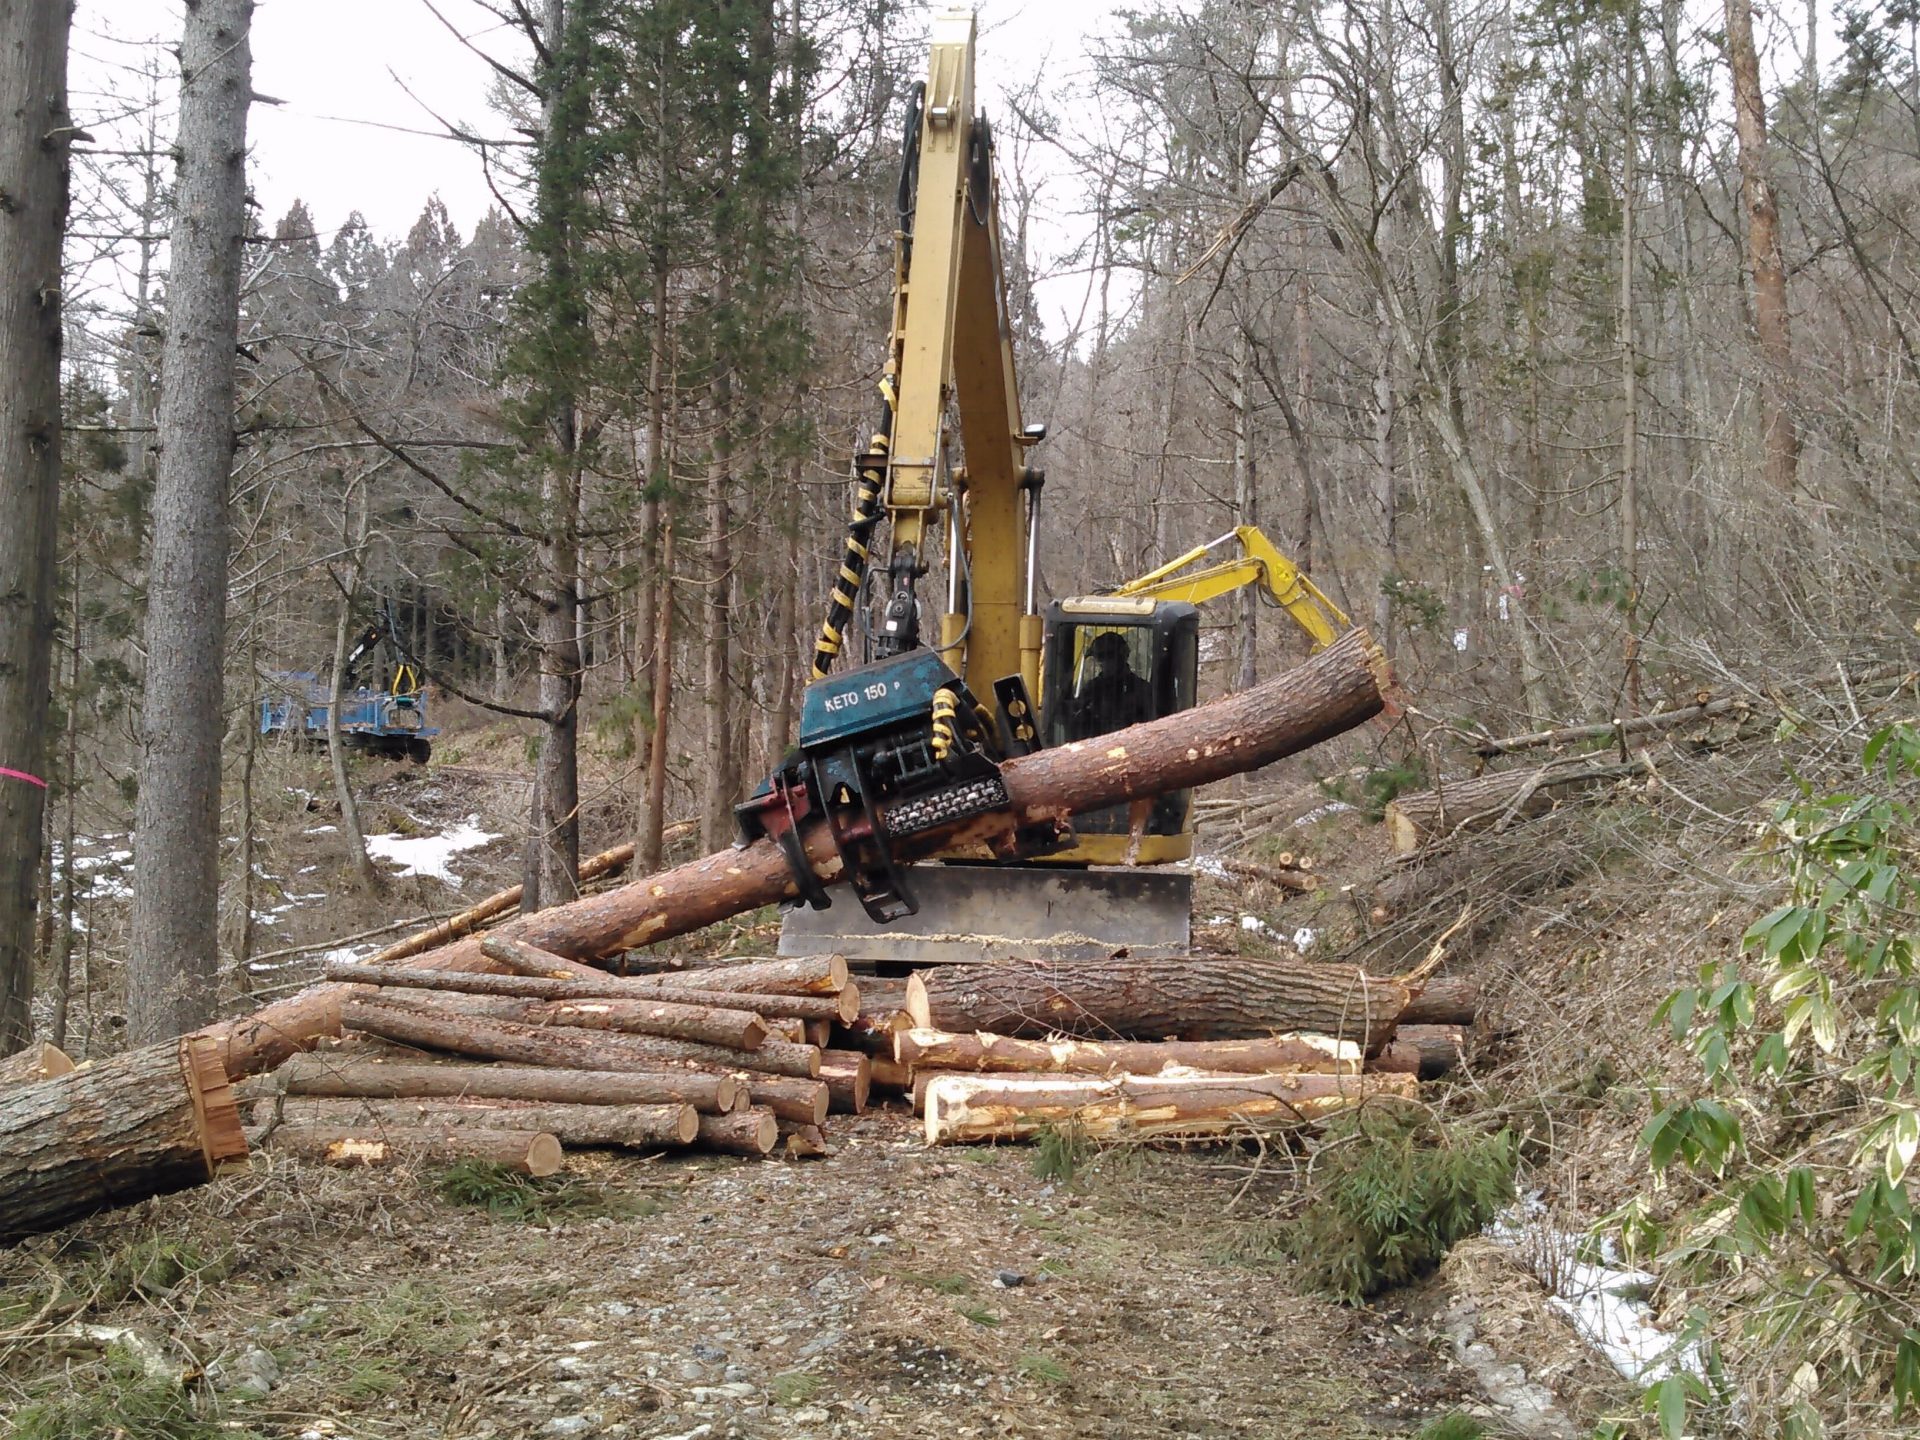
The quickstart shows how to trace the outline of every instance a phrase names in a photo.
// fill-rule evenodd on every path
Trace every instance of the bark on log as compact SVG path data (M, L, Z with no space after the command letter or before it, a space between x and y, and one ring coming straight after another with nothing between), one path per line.
M779 1128L782 1150L786 1157L792 1159L819 1158L828 1154L824 1131L819 1125L781 1122Z
M903 1093L911 1090L915 1071L913 1067L884 1057L870 1056L870 1081L873 1088Z
M859 987L850 983L837 994L798 995L675 989L668 993L674 1003L723 1007L751 1011L770 1021L777 1019L799 1019L805 1021L847 1022L858 1017L860 1002Z
M911 977L908 1008L917 1028L1038 1038L1058 1034L1092 1038L1220 1040L1306 1032L1352 1041L1371 1051L1384 1042L1408 1001L1408 988L1393 981L1369 977L1351 966L1246 958L1137 961L1125 959L937 967Z
M841 1113L863 1114L867 1108L871 1085L870 1057L856 1051L825 1050L821 1056L821 1079L829 1088L831 1110Z
M1553 791L1574 785L1596 784L1647 771L1646 762L1637 760L1625 764L1540 766L1496 772L1456 781L1430 790L1400 794L1385 807L1385 818L1393 850L1404 855L1467 828L1503 827L1513 819L1543 813L1555 804Z
M1046 1127L1072 1126L1090 1137L1144 1139L1200 1138L1249 1133L1259 1129L1309 1124L1377 1097L1414 1098L1418 1080L1404 1075L1348 1076L1296 1075L1171 1078L1121 1077L1113 1079L944 1075L929 1083L925 1099L925 1135L928 1144L1028 1138Z
M0 1092L0 1242L62 1225L97 1210L198 1185L248 1155L236 1103L212 1043L188 1038L144 1047L65 1074Z
M743 1052L758 1050L770 1034L768 1024L752 1011L689 1006L652 999L615 998L546 1001L448 991L394 987L377 993L372 1001L430 1013L455 1014L532 1026L567 1026L645 1037L687 1041Z
M51 1078L72 1072L75 1066L71 1058L58 1047L42 1042L31 1042L25 1049L0 1059L0 1088Z
M480 938L480 949L483 955L499 964L512 974L533 977L597 981L605 977L605 972L504 935L488 934Z
M837 955L732 962L656 976L634 978L657 983L666 991L690 990L801 995L833 995L845 989L850 981L846 959Z
M522 1066L337 1060L321 1054L294 1056L272 1079L291 1096L390 1098L502 1099L573 1104L640 1105L685 1104L703 1113L731 1113L744 1086L733 1075L692 1072L628 1073L580 1069L572 1070Z
M1428 980L1406 1005L1399 1017L1401 1024L1408 1026L1451 1025L1473 1026L1477 1021L1481 1002L1478 982L1468 977L1442 977Z
M1391 666L1364 628L1357 627L1331 646L1260 686L1152 722L1010 760L1001 770L1011 803L1006 811L919 833L897 847L902 860L968 845L983 847L1009 840L1018 829L1243 774L1352 729L1383 710ZM651 944L799 893L779 845L760 841L505 923L499 933L580 961ZM230 1075L270 1069L320 1035L338 1033L343 989L319 985L255 1013L201 1032L216 1040ZM832 886L843 879L840 855L823 821L806 826L800 841L818 880ZM433 953L430 968L471 971L491 965L470 938ZM694 988L715 989L709 973L701 972ZM747 988L762 992L784 988L755 982Z
M369 1001L349 1000L342 1011L348 1027L387 1039L467 1056L570 1069L650 1072L681 1064L817 1078L820 1054L816 1048L769 1040L754 1052L738 1052L696 1043L557 1026L531 1026Z
M1751 710L1751 702L1744 697L1730 697L1659 713L1590 724L1537 731L1478 742L1473 745L1474 753L1484 759L1524 749L1585 743L1617 736L1630 736L1676 728L1692 722L1730 714L1744 715Z
M1418 1074L1424 1079L1436 1078L1464 1067L1473 1059L1473 1036L1470 1028L1460 1024L1401 1025L1395 1032L1394 1045L1412 1048L1419 1057Z
M502 1129L553 1134L563 1146L640 1148L690 1145L698 1135L699 1112L689 1105L546 1104L504 1106L455 1100L284 1097L255 1103L255 1124L274 1122L296 1128L340 1128L382 1134L389 1130Z
M1358 1074L1362 1064L1358 1045L1313 1034L1273 1036L1267 1039L1175 1042L1036 1041L988 1033L957 1034L934 1030L912 1029L895 1036L895 1058L902 1064L950 1071L1154 1075L1171 1066L1223 1073L1315 1073Z
M702 1116L696 1143L699 1148L725 1153L764 1157L773 1150L778 1140L778 1123L772 1110L755 1107L746 1111L724 1116Z
M445 1161L479 1160L498 1164L522 1174L543 1178L558 1172L564 1161L563 1147L553 1134L528 1131L467 1127L440 1129L372 1126L281 1126L265 1137L268 1147L336 1167L379 1166L418 1160Z
M830 1111L830 1092L826 1081L778 1077L755 1077L751 1084L752 1106L770 1109L780 1120L817 1125L824 1123Z

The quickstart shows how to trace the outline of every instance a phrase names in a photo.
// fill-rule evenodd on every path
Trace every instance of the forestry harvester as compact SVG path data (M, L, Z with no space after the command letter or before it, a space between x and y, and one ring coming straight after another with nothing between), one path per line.
M928 78L910 93L898 192L894 300L879 424L853 464L856 492L845 548L802 702L798 742L775 773L735 812L743 843L771 839L785 850L803 906L786 912L781 954L839 953L873 963L973 961L1017 954L1063 959L1130 954L1170 958L1188 953L1191 889L1192 822L1188 789L1001 834L994 848L961 845L914 864L900 858L916 836L1009 807L1000 764L1044 747L1073 746L1195 705L1199 651L1198 603L1251 584L1288 612L1322 648L1350 622L1253 527L1241 527L1105 594L1037 603L1037 545L1045 473L1027 462L1046 429L1022 420L1006 301L990 125L974 107L974 15L950 10L934 20ZM833 907L804 851L803 831L823 820L861 907ZM918 585L937 570L945 604L927 635ZM863 663L834 670L850 649ZM1212 560L1231 541L1238 553Z
M430 759L432 738L440 729L427 723L427 696L414 666L396 655L385 686L359 684L359 666L367 657L393 634L390 616L369 623L345 658L340 679L339 731L347 747L390 758L406 758L423 765ZM332 703L332 685L309 671L282 671L271 675L275 691L260 700L260 734L290 736L297 745L326 745L329 709Z

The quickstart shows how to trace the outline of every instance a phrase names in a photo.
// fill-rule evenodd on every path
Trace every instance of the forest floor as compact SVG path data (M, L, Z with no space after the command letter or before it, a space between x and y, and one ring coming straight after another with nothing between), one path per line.
M1052 1175L1034 1147L926 1151L899 1103L829 1127L832 1155L810 1162L569 1157L577 1179L556 1196L480 1209L449 1194L441 1172L338 1174L276 1158L209 1187L91 1220L0 1254L0 1436L621 1436L707 1440L765 1436L1410 1437L1437 1416L1464 1409L1498 1435L1585 1436L1600 1416L1633 1416L1639 1393L1588 1350L1538 1279L1542 1258L1471 1240L1423 1284L1352 1308L1304 1292L1259 1238L1298 1194L1288 1157L1250 1150L1114 1148ZM1376 974L1400 969L1471 904L1475 917L1447 968L1479 976L1487 997L1484 1055L1470 1075L1433 1088L1441 1109L1507 1117L1524 1146L1523 1187L1563 1232L1586 1232L1640 1183L1647 1086L1669 1063L1650 1018L1664 990L1735 940L1763 893L1726 877L1743 835L1628 790L1462 847L1407 887L1377 826L1299 773L1279 773L1246 796L1251 822L1211 821L1211 833L1253 859L1285 848L1314 855L1323 886L1311 896L1201 881L1195 923L1210 946L1360 956ZM328 805L289 782L283 821L262 841L263 870L294 893L334 895L284 912L273 928L282 945L315 947L263 963L261 989L300 984L335 938L422 911L450 913L513 877L514 846L494 838L448 857L458 890L434 875L397 876L381 897L356 896L341 882ZM367 773L367 831L404 837L512 834L525 785L504 739L419 771L396 765ZM210 1370L225 1417L206 1431L124 1425L97 1351L46 1342L78 1321L139 1331L169 1363ZM1681 782L1720 815L1741 813L1776 783L1775 763L1705 761ZM750 950L771 943L770 916L752 915L707 943Z

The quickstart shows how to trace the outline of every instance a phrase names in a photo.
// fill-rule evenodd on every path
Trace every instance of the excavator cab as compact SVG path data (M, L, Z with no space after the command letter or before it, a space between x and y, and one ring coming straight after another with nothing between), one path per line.
M1043 742L1049 747L1085 740L1185 710L1196 703L1199 613L1192 603L1087 596L1053 602L1046 611L1041 705ZM1151 837L1179 837L1186 831L1192 792L1178 791L1157 798L1142 833ZM1130 825L1126 806L1076 816L1074 824L1079 835L1129 835Z

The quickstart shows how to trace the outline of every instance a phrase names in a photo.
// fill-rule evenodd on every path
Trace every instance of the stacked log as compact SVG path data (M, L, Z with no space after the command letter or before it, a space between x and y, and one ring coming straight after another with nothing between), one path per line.
M1344 966L1244 958L1146 962L1116 959L944 968L913 976L903 997L913 1027L895 1030L889 1081L907 1086L925 1120L927 1143L1025 1138L1069 1124L1090 1137L1193 1140L1309 1125L1356 1105L1413 1097L1421 1078L1434 1078L1466 1060L1479 997L1470 981L1387 981Z
M864 1001L841 956L755 960L635 977L615 976L507 936L489 935L480 948L508 974L362 965L330 967L329 974L356 986L341 1007L346 1032L423 1052L422 1058L387 1060L321 1055L295 1056L268 1087L254 1117L264 1141L333 1163L381 1163L412 1152L426 1159L468 1153L524 1168L526 1135L544 1135L560 1145L636 1149L697 1148L732 1154L804 1157L827 1153L823 1124L831 1113L862 1113L870 1101L871 1059L864 1051L822 1048L838 1026L860 1024ZM890 1042L897 1017L868 1010L869 1023ZM374 1152L359 1142L382 1139Z

